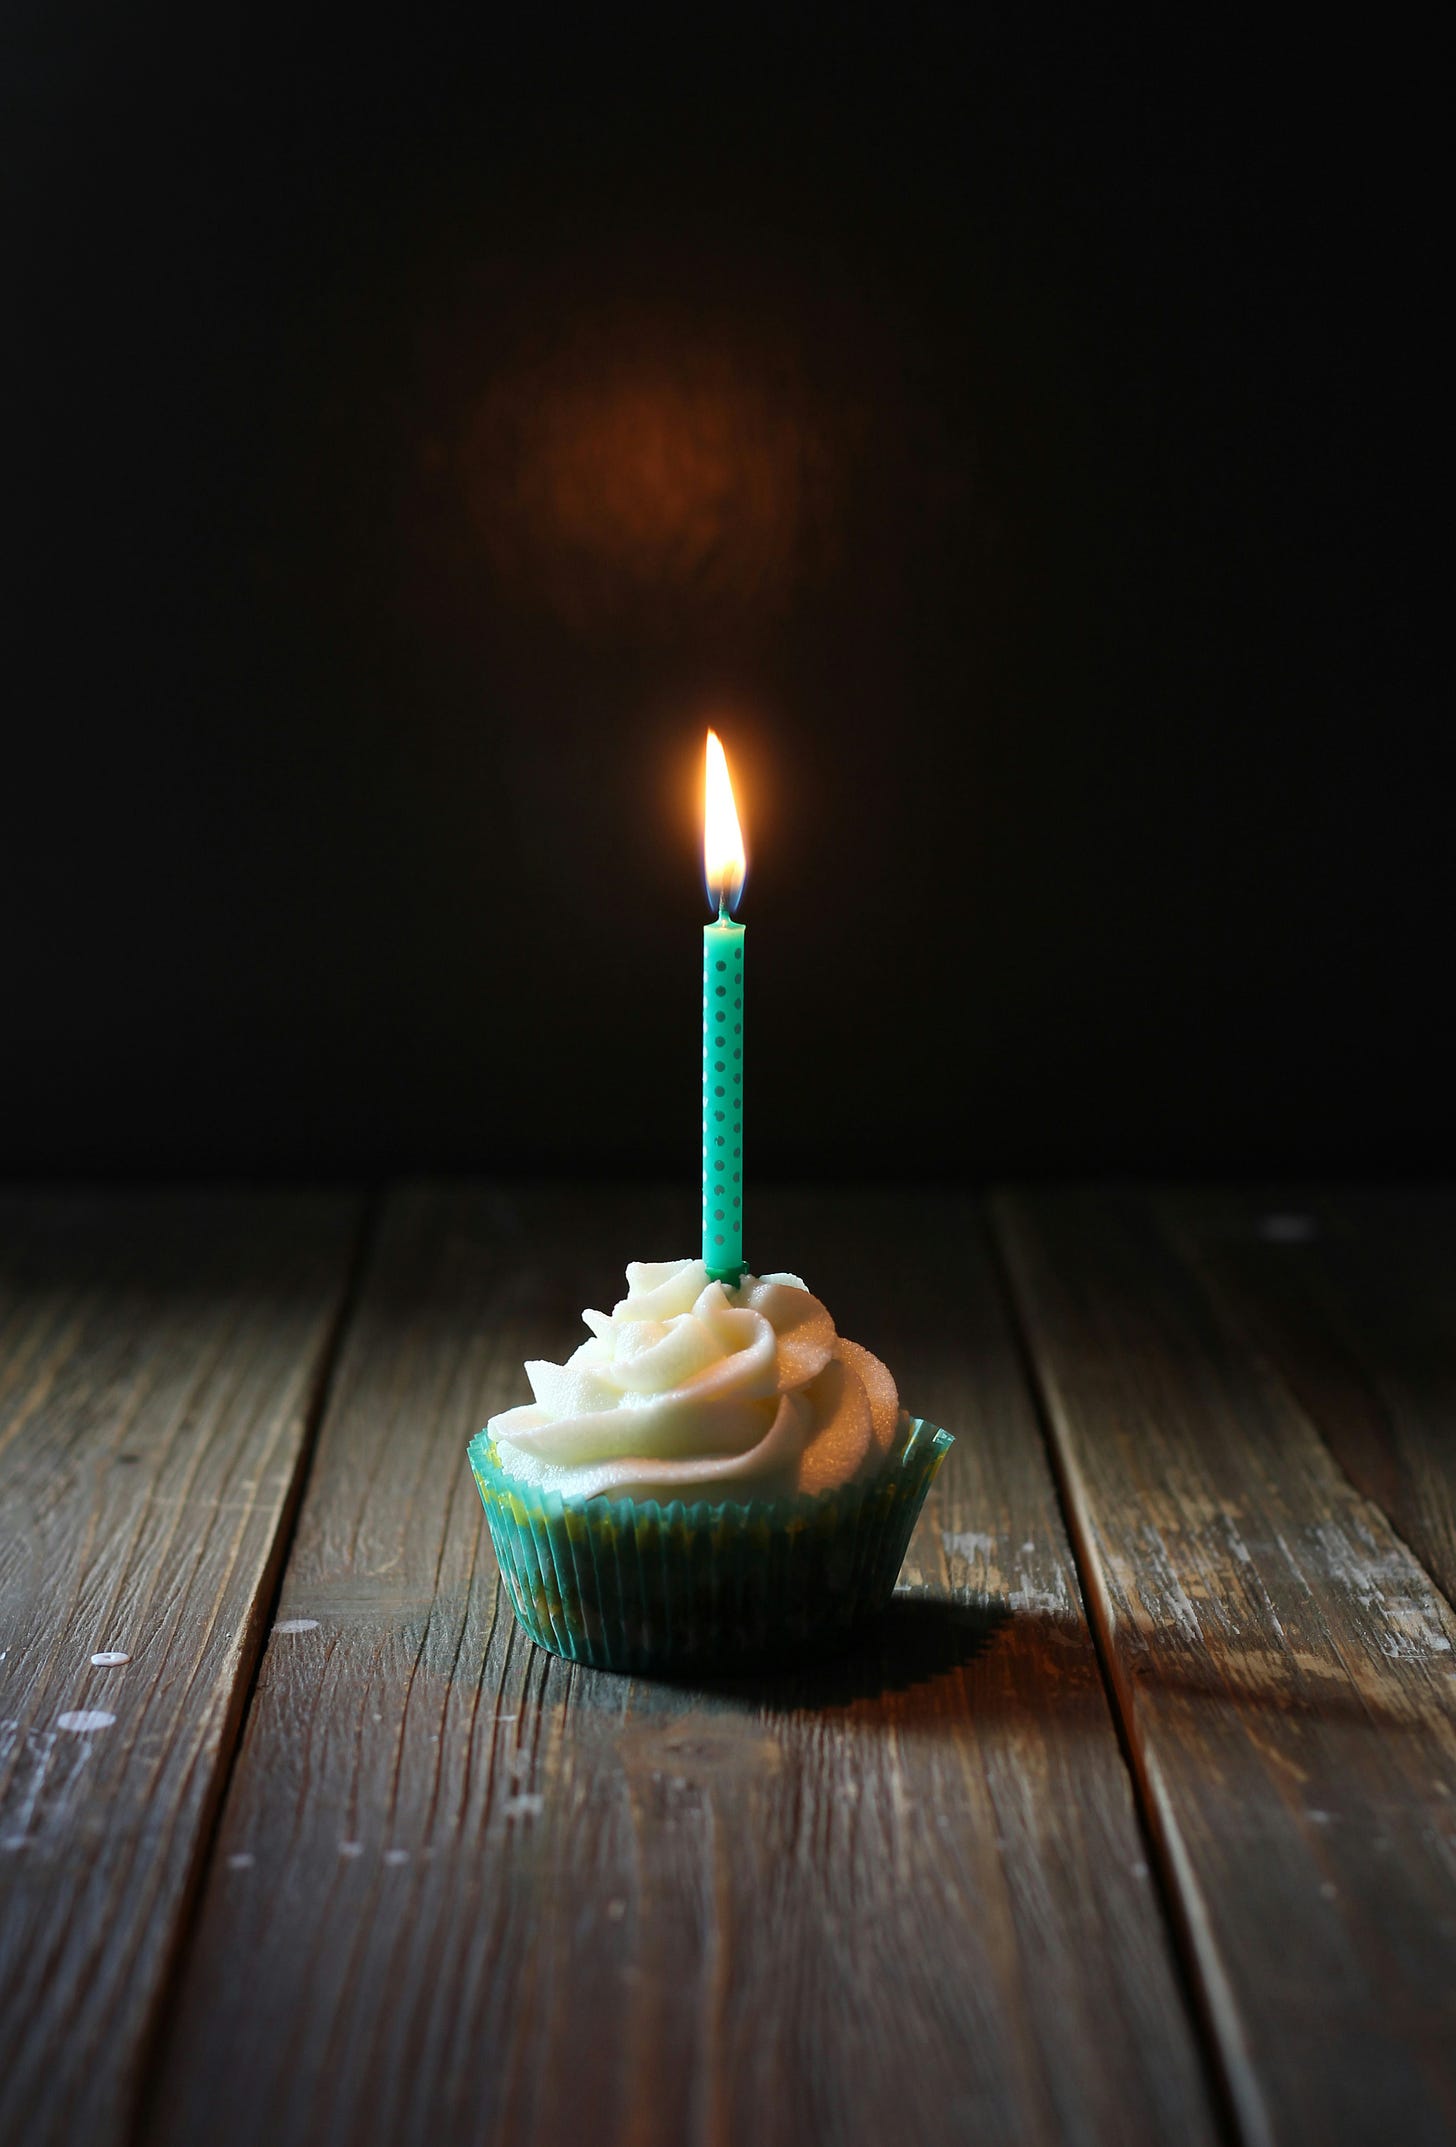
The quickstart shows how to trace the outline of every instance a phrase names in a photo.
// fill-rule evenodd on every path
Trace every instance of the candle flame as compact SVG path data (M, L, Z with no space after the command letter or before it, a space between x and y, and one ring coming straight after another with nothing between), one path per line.
M716 732L710 728L707 733L705 779L704 864L710 902L720 910L733 911L741 895L746 873L745 849L725 753Z

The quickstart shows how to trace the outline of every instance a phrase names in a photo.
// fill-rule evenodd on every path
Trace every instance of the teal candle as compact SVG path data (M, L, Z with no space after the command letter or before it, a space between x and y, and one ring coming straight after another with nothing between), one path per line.
M703 932L704 1070L703 1095L703 1258L711 1278L736 1286L743 1270L742 1230L743 1152L744 927L727 916L726 904L718 919Z
M715 733L709 730L705 794L705 869L709 894L719 915L703 932L703 1154L702 1257L711 1278L735 1287L743 1272L744 927L729 914L740 894L747 865L723 749Z

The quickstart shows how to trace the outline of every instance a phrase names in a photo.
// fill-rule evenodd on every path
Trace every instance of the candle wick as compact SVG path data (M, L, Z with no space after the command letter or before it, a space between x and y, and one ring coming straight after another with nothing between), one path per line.
M731 921L727 902L726 889L720 895L718 918L720 924Z

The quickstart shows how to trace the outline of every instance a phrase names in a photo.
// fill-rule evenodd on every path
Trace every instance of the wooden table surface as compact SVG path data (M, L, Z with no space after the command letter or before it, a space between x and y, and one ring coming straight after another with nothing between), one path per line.
M1456 1199L1408 1193L1073 1191L1024 1195L759 1194L751 1221L758 1263L803 1273L846 1331L889 1361L908 1405L956 1433L886 1620L853 1656L802 1674L696 1688L612 1678L534 1650L505 1606L463 1448L487 1415L526 1395L521 1360L575 1347L581 1306L611 1304L624 1262L692 1245L692 1200L657 1192L474 1186L403 1187L380 1198L228 1192L9 1197L0 1218L0 2142L331 2147L508 2141L660 2147L897 2141L1442 2143L1456 2128Z

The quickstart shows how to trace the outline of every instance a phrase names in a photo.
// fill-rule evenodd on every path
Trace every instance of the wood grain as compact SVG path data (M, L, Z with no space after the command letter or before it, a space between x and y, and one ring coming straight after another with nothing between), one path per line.
M212 1818L259 1640L257 1609L271 1578L344 1285L358 1216L352 1203L335 1198L164 1195L98 1198L15 1198L0 1202L0 1971L0 2137L33 2146L82 2140L98 2147L123 2139L140 2055ZM93 1665L100 1653L125 1655L124 1663Z
M1447 1192L1362 1189L1340 1193L1200 1192L1166 1196L1158 1205L1165 1224L1226 1307L1250 1346L1270 1363L1361 1492L1380 1506L1450 1601L1456 1601L1456 1198Z
M1208 2142L1216 2130L1042 1449L972 1207L956 1200L757 1200L761 1262L808 1273L850 1333L888 1356L911 1404L959 1434L915 1540L904 1598L862 1651L808 1675L693 1689L633 1682L562 1664L522 1640L501 1598L463 1446L485 1415L524 1393L521 1359L574 1347L581 1304L611 1302L624 1257L692 1242L691 1204L644 1197L413 1190L394 1199L335 1382L284 1586L281 1615L318 1624L271 1640L223 1818L219 1850L147 2107L148 2142L384 2143L835 2142L984 2136L1024 2142Z
M1249 1342L1246 1323L1187 1257L1160 1204L1142 1195L1070 1194L1007 1199L999 1207L1002 1235L1051 1422L1082 1562L1167 1874L1181 1901L1189 1949L1247 2141L1450 2143L1456 2116L1456 1617L1421 1565L1336 1463L1311 1412L1339 1385L1332 1368L1297 1392Z

